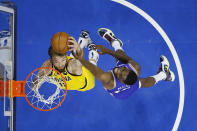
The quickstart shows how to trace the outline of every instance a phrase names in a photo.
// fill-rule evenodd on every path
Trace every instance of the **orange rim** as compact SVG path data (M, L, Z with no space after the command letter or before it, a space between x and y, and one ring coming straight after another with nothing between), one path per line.
M54 69L50 67L42 67L38 68L34 70L26 77L25 82L25 86L26 84L26 83L29 78L33 72L43 69L46 69L56 71L62 78L64 82L65 86L65 93L64 97L60 103L56 106L50 109L41 109L37 107L34 106L29 100L26 95L26 90L25 93L25 98L30 105L34 108L41 111L50 111L55 109L59 107L64 101L66 97L67 92L67 88L66 81L61 73L55 69ZM26 89L26 86L25 87Z

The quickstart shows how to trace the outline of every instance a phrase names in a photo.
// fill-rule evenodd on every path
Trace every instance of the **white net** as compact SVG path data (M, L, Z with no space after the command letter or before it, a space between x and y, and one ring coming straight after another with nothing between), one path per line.
M65 94L66 90L61 88L62 82L65 82L63 81L59 81L54 75L53 77L47 74L40 76L36 75L39 73L33 72L26 82L25 90L26 94L26 97L31 105L37 109L44 110L51 110L57 108L63 101L65 97Z

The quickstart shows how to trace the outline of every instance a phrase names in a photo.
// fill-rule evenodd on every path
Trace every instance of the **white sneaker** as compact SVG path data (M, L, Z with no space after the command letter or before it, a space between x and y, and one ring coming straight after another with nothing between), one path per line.
M107 40L111 45L113 42L114 41L119 41L121 48L123 45L122 41L116 38L114 34L110 29L104 28L99 28L98 30L98 34L105 40Z
M97 65L98 59L99 59L99 55L97 51L96 46L94 43L90 43L92 44L88 44L89 56L88 54L89 62L90 62L95 65Z
M88 44L92 42L90 36L89 37L89 32L85 30L82 30L79 38L78 43L79 43L81 48L87 47Z
M89 43L91 44L87 44L89 45L87 46L89 51L92 50L93 50L97 51L96 46L97 45L93 43Z
M159 70L159 72L162 71L165 73L166 73L166 79L164 80L168 81L172 81L172 83L175 79L175 76L173 72L171 71L169 67L170 67L170 65L168 59L163 55L161 55L160 58L161 66Z

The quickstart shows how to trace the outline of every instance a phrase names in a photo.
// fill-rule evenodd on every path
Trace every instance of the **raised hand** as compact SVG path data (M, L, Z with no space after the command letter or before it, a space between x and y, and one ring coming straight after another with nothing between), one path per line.
M80 48L80 46L73 37L69 37L68 43L69 41L71 44L67 46L70 48L69 51L72 51L73 56L77 59L81 59L85 56L84 55L83 49Z
M71 44L68 45L69 51L76 52L76 50L80 50L80 46L79 45L75 39L76 38L74 38L70 36L68 40L68 42Z

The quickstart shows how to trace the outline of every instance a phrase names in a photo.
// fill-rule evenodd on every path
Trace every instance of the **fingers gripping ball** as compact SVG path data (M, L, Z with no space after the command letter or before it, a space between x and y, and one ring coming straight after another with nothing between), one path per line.
M63 54L65 54L69 49L68 45L70 44L68 41L68 40L70 36L70 35L65 32L60 32L56 33L52 38L51 41L51 45L53 49L56 53Z

